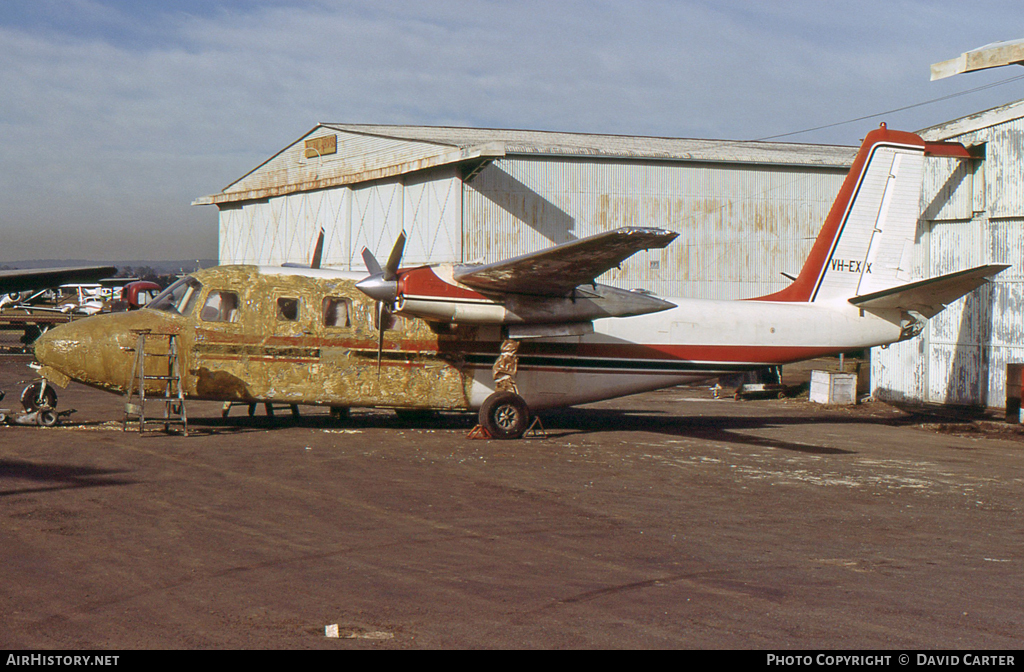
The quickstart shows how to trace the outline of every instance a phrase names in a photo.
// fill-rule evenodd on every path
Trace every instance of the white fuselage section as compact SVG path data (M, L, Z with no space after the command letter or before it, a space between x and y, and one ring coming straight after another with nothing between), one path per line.
M568 338L538 339L537 347L552 346L552 356L521 356L517 381L520 392L531 408L539 409L592 402L755 369L894 342L901 337L900 313L880 314L860 310L845 301L809 303L713 300L670 298L678 307L650 315L594 321L594 334ZM471 404L477 406L494 390L490 371L482 368L476 372Z

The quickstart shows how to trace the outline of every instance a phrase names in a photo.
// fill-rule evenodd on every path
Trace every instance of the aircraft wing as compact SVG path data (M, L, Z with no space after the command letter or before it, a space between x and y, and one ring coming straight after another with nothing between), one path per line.
M618 265L625 259L643 249L663 248L679 235L674 232L657 228L624 227L557 245L540 251L485 265L464 265L454 268L454 280L480 291L548 296L567 296L576 286L593 283L597 276Z
M0 294L47 288L70 283L92 283L104 278L113 276L117 271L116 267L110 266L91 266L84 267L50 268L6 270L0 272Z
M949 304L976 288L986 283L988 279L1009 267L1007 264L991 264L907 284L849 299L850 303L865 309L891 309L912 310L929 319L942 310Z

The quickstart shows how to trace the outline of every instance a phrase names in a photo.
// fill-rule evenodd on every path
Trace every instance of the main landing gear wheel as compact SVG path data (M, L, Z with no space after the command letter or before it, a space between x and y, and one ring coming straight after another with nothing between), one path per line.
M494 439L517 439L522 437L528 429L530 420L530 410L523 398L512 392L497 392L487 397L479 411L479 423Z
M36 381L27 386L22 393L21 398L21 402L26 411L33 412L43 407L47 407L51 409L56 408L57 404L57 396L52 386L46 385L41 381Z

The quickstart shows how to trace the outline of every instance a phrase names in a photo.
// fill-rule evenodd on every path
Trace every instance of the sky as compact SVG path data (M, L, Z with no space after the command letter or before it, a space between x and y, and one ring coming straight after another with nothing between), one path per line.
M1024 14L1018 1L955 0L776 0L762 3L726 0L330 0L3 0L0 9L0 264L34 259L151 260L217 258L217 209L190 205L195 198L217 192L321 122L443 125L742 140L777 138L793 142L854 144L881 121L901 130L915 130L1024 98L1023 67L1011 66L929 82L931 64L996 41L1024 38Z

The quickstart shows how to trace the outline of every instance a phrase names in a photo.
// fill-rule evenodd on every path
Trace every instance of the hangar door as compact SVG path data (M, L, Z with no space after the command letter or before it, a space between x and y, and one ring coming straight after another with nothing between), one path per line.
M358 271L365 269L360 252L365 245L384 263L400 231L405 230L408 239L402 265L436 262L457 262L462 260L462 181L453 167L355 185L330 188L220 206L219 263L226 264L280 265L286 263L309 264L320 228L325 232L323 266Z
M364 246L370 249L379 260L383 264L400 232L405 231L407 239L402 265L409 266L419 264L445 262L458 262L462 260L462 182L454 167L410 174L396 178L356 186L351 192L349 267L355 271L364 268L361 252Z

